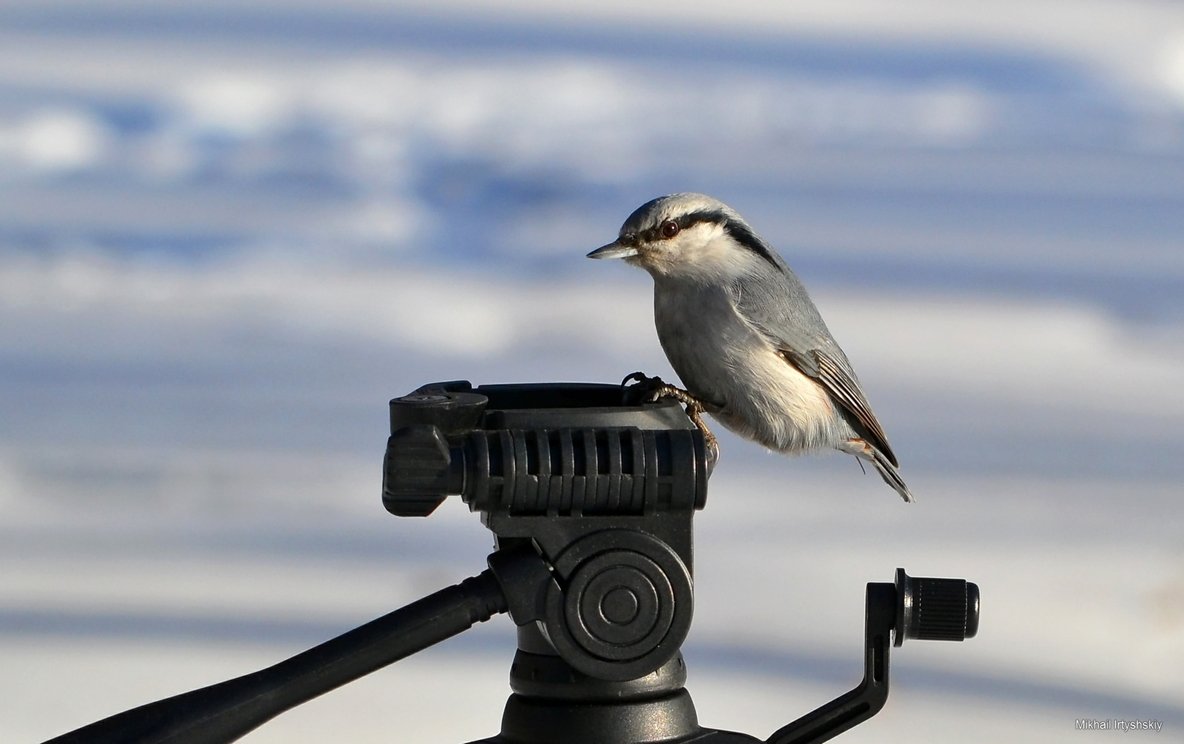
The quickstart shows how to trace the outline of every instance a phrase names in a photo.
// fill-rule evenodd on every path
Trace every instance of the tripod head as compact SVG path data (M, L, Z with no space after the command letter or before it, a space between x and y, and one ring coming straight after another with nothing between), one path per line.
M390 403L391 432L384 463L383 500L388 511L401 516L427 516L449 495L459 495L495 535L499 553L518 551L536 555L547 571L505 582L512 617L520 627L531 623L567 664L593 678L622 681L646 676L673 658L685 637L692 617L692 514L706 504L707 454L702 436L673 400L639 407L624 404L627 390L619 386L558 384L471 386L467 381L429 384ZM490 568L505 573L505 560L494 558Z
M554 384L474 386L458 381L429 384L390 402L391 431L384 460L383 503L396 516L428 516L449 496L459 496L494 534L496 548L485 571L268 668L241 677L135 708L56 738L52 742L140 742L162 744L212 744L231 741L290 708L459 633L499 613L508 612L518 627L518 643L500 735L472 744L679 744L748 744L761 741L748 735L699 727L680 650L694 614L692 516L705 506L711 463L702 435L675 401L641 402L634 388L612 385ZM912 578L898 568L895 582L867 584L863 680L857 687L773 733L768 744L817 744L872 717L887 701L890 649L908 639L962 640L976 635L980 595L975 585L959 579Z

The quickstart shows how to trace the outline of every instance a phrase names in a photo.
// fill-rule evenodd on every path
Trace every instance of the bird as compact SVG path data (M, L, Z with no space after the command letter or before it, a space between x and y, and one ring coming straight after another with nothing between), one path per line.
M714 456L719 450L699 415L704 411L738 435L785 454L834 449L869 463L907 503L915 499L898 471L899 463L860 385L854 369L801 282L782 257L735 210L713 197L696 193L677 193L655 198L639 207L625 220L615 240L586 254L593 259L619 259L646 270L654 280L654 321L661 346L686 390L638 373L629 377L653 381L654 397L676 397L705 434Z

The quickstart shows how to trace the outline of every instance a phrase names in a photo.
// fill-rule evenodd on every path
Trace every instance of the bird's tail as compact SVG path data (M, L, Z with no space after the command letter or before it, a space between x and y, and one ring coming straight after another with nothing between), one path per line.
M847 441L840 449L872 464L885 482L897 492L905 502L911 503L915 500L910 490L900 475L895 465L881 452L869 443L862 439L853 439Z

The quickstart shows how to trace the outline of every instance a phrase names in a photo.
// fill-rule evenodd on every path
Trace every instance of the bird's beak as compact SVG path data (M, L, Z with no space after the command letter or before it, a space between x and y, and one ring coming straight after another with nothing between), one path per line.
M587 258L598 259L626 258L637 256L638 252L636 247L623 244L618 240L601 247L587 254Z

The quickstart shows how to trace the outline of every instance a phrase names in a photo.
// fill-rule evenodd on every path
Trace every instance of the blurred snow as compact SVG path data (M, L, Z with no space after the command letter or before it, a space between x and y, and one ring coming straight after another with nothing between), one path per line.
M1005 0L991 8L936 2L541 3L473 4L211 0L200 5L12 0L0 8L0 653L0 739L39 740L146 701L255 670L482 569L490 537L459 503L424 521L391 519L378 502L387 399L430 381L616 380L636 368L670 377L652 328L649 278L624 266L591 265L582 255L611 238L632 208L659 193L699 189L729 201L781 250L806 282L861 375L920 502L909 508L844 457L780 458L726 435L708 509L697 519L696 621L685 651L703 724L764 735L849 688L859 679L864 582L891 580L892 568L975 579L984 591L981 636L962 646L911 643L894 655L893 697L885 711L842 741L1068 742L1076 718L1157 718L1178 739L1184 646L1183 460L1177 435L1184 423L1184 9L1162 2ZM513 629L504 618L286 715L248 737L248 741L378 740L465 741L493 733L505 695Z

